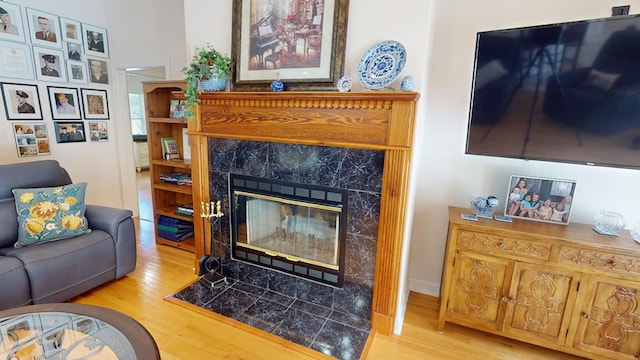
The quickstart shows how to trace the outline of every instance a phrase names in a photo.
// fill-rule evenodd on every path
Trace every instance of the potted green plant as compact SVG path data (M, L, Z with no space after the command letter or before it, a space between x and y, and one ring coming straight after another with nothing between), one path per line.
M230 57L223 54L216 50L210 44L206 44L192 59L190 64L181 70L185 75L187 86L184 92L187 99L186 103L185 118L193 118L193 107L198 104L197 96L202 90L209 91L217 91L224 90L227 80L231 78L232 65Z

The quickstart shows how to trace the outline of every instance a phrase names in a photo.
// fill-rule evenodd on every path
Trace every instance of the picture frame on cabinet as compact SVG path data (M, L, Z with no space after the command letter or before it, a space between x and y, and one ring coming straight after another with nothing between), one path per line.
M17 150L18 156L21 157L43 155L47 155L51 153L48 135L46 128L46 124L42 121L37 123L14 123L13 127Z
M545 178L516 175L512 175L510 178L504 215L516 218L565 225L569 224L570 215L573 208L573 201L575 193L576 181L572 180Z
M29 25L29 31L31 42L34 46L36 45L46 47L62 49L62 37L60 33L60 23L59 16L31 8L26 8L27 17L27 21Z
M67 60L66 63L68 78L68 82L71 83L88 84L88 76L87 65L85 62L79 61Z
M280 80L285 83L288 90L298 91L317 90L335 90L339 79L343 75L348 12L348 0L325 0L322 7L317 7L311 4L302 4L302 8L292 9L282 1L273 3L260 0L233 0L232 39L232 52L231 56L235 63L231 88L236 91L262 91L270 89L270 84L275 80ZM257 31L261 40L254 36Z
M84 115L85 119L97 120L104 119L109 119L109 113L107 95L107 90L91 89L81 89L81 93Z
M83 23L82 24L82 34L84 46L85 54L89 56L94 56L104 58L109 58L107 30L103 28Z
M31 46L27 44L16 43L7 41L0 41L0 77L7 77L27 80L31 80L35 79L32 52Z
M40 102L39 94L37 85L10 83L0 83L0 85L4 99L4 103L7 120L42 120L43 118Z
M72 122L54 122L54 126L56 138L57 143L80 142L85 142L86 138L84 124L82 121L76 121Z
M33 49L33 55L37 70L36 71L36 78L41 81L62 82L67 82L66 72L66 68L64 64L64 60L63 51L52 49L34 46Z
M60 17L60 23L62 39L65 42L77 44L83 44L83 37L82 39L81 22L62 17Z
M0 5L0 39L14 41L24 43L26 40L21 8L19 5L3 2Z
M51 109L52 117L55 120L80 120L81 118L80 102L78 94L78 89L72 88L48 86L49 101Z

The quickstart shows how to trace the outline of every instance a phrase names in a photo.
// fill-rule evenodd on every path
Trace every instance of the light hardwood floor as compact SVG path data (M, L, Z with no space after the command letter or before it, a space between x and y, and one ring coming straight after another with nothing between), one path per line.
M325 358L322 354L307 350L254 329L227 319L218 319L213 316L166 301L164 297L182 288L196 279L193 269L193 253L165 246L156 246L153 237L153 225L151 221L135 219L138 235L138 264L136 270L124 278L109 283L72 300L72 302L98 305L122 312L136 319L150 331L157 343L163 359L247 359L302 359ZM573 356L530 345L448 323L443 334L436 330L438 299L417 293L411 293L402 334L398 336L374 335L364 359L412 359L579 359ZM141 200L146 195L141 192ZM138 177L144 177L144 172Z

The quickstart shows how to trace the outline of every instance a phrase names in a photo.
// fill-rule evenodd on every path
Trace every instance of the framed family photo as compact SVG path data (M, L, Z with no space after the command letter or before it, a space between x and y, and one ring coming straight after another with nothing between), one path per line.
M268 0L235 0L233 4L232 35L232 58L235 63L233 74L232 89L238 91L257 91L268 89L271 82L278 79L284 82L289 90L335 90L339 79L343 75L348 7L348 0L325 0L322 6L315 6L298 2L275 2Z
M59 50L33 46L34 60L36 64L36 69L37 79L42 81L61 82L66 82L66 69L64 65L64 57L62 51Z
M84 114L84 118L87 119L97 120L102 119L109 119L109 114L107 96L107 90L87 89L82 88L81 92Z
M64 120L73 119L80 120L81 116L80 103L78 93L78 89L72 88L48 86L49 100L51 108L52 118L55 120Z
M8 77L29 80L33 80L35 77L31 47L29 44L23 44L5 41L0 41L0 77Z
M108 45L107 33L106 29L99 27L82 23L82 31L85 54L91 56L95 56L105 58L109 58Z
M3 2L0 5L0 39L20 42L24 43L26 41L20 5Z
M81 23L77 21L62 17L61 16L60 20L62 40L69 43L81 44L83 43L81 33Z
M77 122L54 122L54 125L57 143L80 142L86 142L84 124L81 120Z
M62 48L62 37L60 34L60 22L58 16L31 8L26 8L27 20L29 24L31 44L47 47Z
M39 94L37 85L8 83L0 83L2 91L7 120L42 120L43 116L41 110Z
M576 181L570 180L530 177L516 175L512 175L510 178L505 211L505 216L515 217L530 220L567 225L569 221L575 193Z
M13 123L14 132L18 154L19 157L27 156L46 155L51 153L46 125L43 121L42 123Z

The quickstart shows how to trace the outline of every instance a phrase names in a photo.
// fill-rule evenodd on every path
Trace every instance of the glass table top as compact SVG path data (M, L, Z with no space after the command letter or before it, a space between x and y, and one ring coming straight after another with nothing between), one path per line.
M157 355L157 348L154 341L142 326L127 316L108 309L101 309L95 313L84 311L58 311L55 307L49 311L30 311L37 306L28 306L15 309L7 316L6 312L0 312L0 359L16 360L31 359L113 359L124 360L128 359L153 358L154 351ZM150 346L141 353L141 344ZM78 308L85 311L88 306ZM71 306L74 310L74 304L65 304ZM123 324L121 320L129 321ZM115 319L113 323L107 322Z

